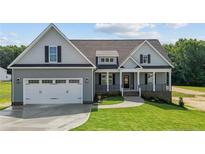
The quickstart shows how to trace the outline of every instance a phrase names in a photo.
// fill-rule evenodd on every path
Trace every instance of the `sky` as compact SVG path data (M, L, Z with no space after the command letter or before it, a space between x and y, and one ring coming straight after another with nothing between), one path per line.
M140 23L82 23L55 23L56 26L66 35L68 39L159 39L161 43L174 43L180 38L194 38L202 40L205 40L205 24L195 23L194 24L176 23L164 24L166 23L146 23L148 24ZM29 24L23 23L0 23L0 45L28 45L50 24L46 23L27 23Z

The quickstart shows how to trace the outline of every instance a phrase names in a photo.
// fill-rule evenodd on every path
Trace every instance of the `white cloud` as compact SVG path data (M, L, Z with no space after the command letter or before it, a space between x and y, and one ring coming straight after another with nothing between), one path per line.
M17 33L13 32L12 32L5 34L1 32L0 33L0 45L4 46L9 45L17 45L18 46L23 45L23 41L22 43L17 37L18 36Z
M13 37L17 37L18 36L17 33L13 32L10 32L9 35Z
M175 29L187 26L189 24L185 23L170 23L168 24L167 25L167 26Z
M126 38L159 38L160 36L161 35L157 32L153 31L143 31L144 28L149 28L151 29L156 26L153 24L133 24L115 23L99 23L95 25L96 29L96 31L105 33L109 34L113 34L119 36L117 37Z

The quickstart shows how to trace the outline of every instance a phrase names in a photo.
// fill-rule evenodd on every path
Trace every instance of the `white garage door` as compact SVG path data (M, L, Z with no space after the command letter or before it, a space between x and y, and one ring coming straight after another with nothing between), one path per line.
M37 78L33 79L29 78L24 78L23 81L24 100L24 104L66 104L70 103L71 104L78 103L82 103L83 101L83 89L82 91L83 85L82 78L68 78L64 79L60 78L54 79L41 79Z

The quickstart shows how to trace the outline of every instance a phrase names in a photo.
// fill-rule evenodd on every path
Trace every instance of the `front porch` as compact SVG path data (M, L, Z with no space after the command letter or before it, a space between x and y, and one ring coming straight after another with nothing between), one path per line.
M97 70L95 76L95 90L97 94L110 93L120 92L122 95L128 95L132 93L133 94L141 96L149 91L149 95L151 92L158 93L171 92L171 69L121 69L119 70Z

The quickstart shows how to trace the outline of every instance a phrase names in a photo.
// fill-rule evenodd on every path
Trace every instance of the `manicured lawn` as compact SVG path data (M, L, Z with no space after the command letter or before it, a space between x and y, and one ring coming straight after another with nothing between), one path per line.
M123 102L124 100L125 99L121 96L117 96L113 97L109 97L104 99L103 100L100 104L101 105L105 105L118 104Z
M176 87L185 89L192 90L196 91L205 92L205 87L201 87L187 86L176 86Z
M150 102L146 101L142 106L130 108L112 109L98 109L100 110L93 109L93 110L89 119L86 123L73 130L114 130L152 130L205 130L205 112L202 112L194 110L187 110L183 108L176 106L177 105L162 104Z
M0 111L2 107L3 108L10 105L11 101L11 82L0 82Z
M190 94L186 94L174 91L172 91L172 97L195 97L195 95Z

